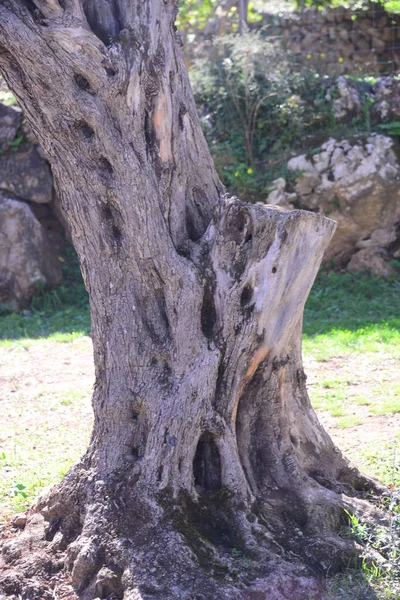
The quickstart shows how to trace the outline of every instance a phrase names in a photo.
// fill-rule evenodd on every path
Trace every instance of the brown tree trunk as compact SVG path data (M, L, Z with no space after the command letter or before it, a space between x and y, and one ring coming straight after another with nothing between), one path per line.
M304 304L335 223L316 214L251 205L223 195L200 126L174 28L177 4L171 0L0 0L0 68L22 105L52 165L55 180L70 227L90 297L96 377L93 405L95 420L89 451L43 502L27 527L26 540L43 517L46 534L35 536L37 552L26 562L6 544L3 556L8 571L0 580L5 594L33 598L53 598L51 574L66 565L80 599L98 598L228 599L272 597L250 595L261 578L296 577L335 568L349 557L350 545L336 535L346 506L362 487L375 485L349 466L320 425L308 400L301 358L301 329ZM47 573L47 587L34 587L39 573ZM313 598L308 587L301 598Z

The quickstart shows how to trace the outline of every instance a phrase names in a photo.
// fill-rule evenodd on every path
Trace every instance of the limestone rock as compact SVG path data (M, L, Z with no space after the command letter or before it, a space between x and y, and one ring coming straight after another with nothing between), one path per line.
M287 166L290 171L302 171L306 172L315 173L316 169L310 160L309 161L305 155L300 155L289 160Z
M37 284L54 286L61 280L61 266L56 254L52 250L45 232L37 220L28 204L0 194L0 304L9 310L17 311L29 300Z
M268 195L266 203L272 205L279 205L283 207L292 209L293 206L291 202L296 200L296 194L290 194L285 191L286 184L286 180L283 178L278 178L272 182L273 189Z
M353 255L346 269L351 272L358 271L369 271L378 276L389 277L394 274L394 270L390 263L390 255L388 251L383 248L375 247L369 247L371 248L366 248L359 251Z
M353 82L343 76L339 76L337 82L337 86L339 97L333 101L333 111L335 118L339 121L351 119L362 113L362 99L359 91Z
M5 151L8 147L9 143L14 139L20 126L21 122L21 110L18 108L4 105L0 103L0 150Z
M389 77L382 77L374 84L375 103L372 112L374 118L380 121L400 121L400 80Z
M338 227L325 256L325 262L333 263L340 268L344 268L353 255L357 253L349 266L350 270L365 270L370 260L370 270L385 276L390 275L392 271L389 261L400 245L399 233L400 211L400 165L395 153L393 140L386 136L373 134L366 139L361 138L351 143L347 140L329 139L321 148L321 152L311 157L303 155L291 159L288 163L288 170L299 171L294 186L294 193L290 194L291 206L322 213L337 221ZM280 205L287 206L289 187L280 180L279 185L268 197L266 202L271 202L271 196Z
M23 144L21 148L16 151L9 151L3 155L0 155L0 189L10 192L18 198L32 202L41 203L50 203L53 197L53 184L51 172L48 163L40 157L33 146Z

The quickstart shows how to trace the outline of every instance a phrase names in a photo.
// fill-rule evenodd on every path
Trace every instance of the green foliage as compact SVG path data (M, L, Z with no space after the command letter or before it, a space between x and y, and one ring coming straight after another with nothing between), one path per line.
M390 13L400 13L400 0L295 0L296 9L301 9L307 7L311 7L321 9L332 9L342 7L345 9L350 9L354 11L361 12L366 11L375 4L377 8L383 9Z
M15 138L7 143L4 149L0 150L0 155L3 155L11 151L12 152L17 152L23 143L25 139L25 138L24 134L22 130L19 130L16 135Z
M12 106L17 104L17 101L14 95L10 90L5 90L7 91L0 91L0 103L1 103L8 106ZM1 82L1 78L0 76L0 80Z
M364 558L362 562L362 568L371 573L375 577L389 573L400 575L400 505L397 496L392 493L386 497L386 501L381 508L385 510L388 522L382 525L378 525L374 522L363 521L360 517L345 510L348 520L348 525L342 532L343 537L349 537L353 539L364 547ZM381 559L379 566L370 558L371 556L380 557Z
M21 483L16 483L13 489L13 495L14 497L21 496L25 499L29 496L28 495L26 491L26 487L25 485Z
M378 125L377 128L378 129L383 133L390 136L400 136L400 123L399 121L396 121L392 122Z
M180 0L179 5L179 11L176 23L178 29L182 29L188 26L192 28L200 29L204 27L213 13L218 4L218 0Z
M233 31L237 29L238 13L238 2L233 2L227 8L227 3L221 0L179 0L179 10L176 22L178 30L184 30L194 37L197 31L202 30L211 19L219 19L224 12L224 17L228 18ZM262 20L262 14L265 9L265 2L258 0L248 3L247 19L250 24Z
M19 131L16 136L12 141L8 142L8 146L12 151L17 152L20 147L24 141L24 135L22 131Z
M270 39L263 31L246 33L242 36L229 35L216 40L216 59L198 61L190 71L191 79L196 99L201 113L206 135L220 175L227 186L236 193L245 194L247 199L256 199L267 192L268 186L274 178L281 175L290 151L302 145L307 137L334 125L330 102L325 97L330 82L311 70L299 71L293 68L290 54L283 50L280 43Z
M356 513L345 510L347 523L342 529L340 535L355 541L362 550L360 564L350 565L348 569L332 577L328 577L327 584L327 593L323 596L324 600L379 600L394 600L400 598L400 498L395 488L400 484L400 470L395 446L391 446L389 461L389 474L380 468L381 458L376 454L370 462L374 465L373 474L388 484L388 493L379 499L377 508L384 517L378 520L371 518L364 518ZM364 463L357 448L356 455L358 463ZM371 497L372 502L377 502L377 498Z

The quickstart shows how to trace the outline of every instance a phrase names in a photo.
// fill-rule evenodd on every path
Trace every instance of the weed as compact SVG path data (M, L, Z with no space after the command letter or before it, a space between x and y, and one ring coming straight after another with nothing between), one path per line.
M20 496L25 499L29 496L28 495L26 491L26 487L24 484L18 483L13 487L13 496L15 497Z
M12 151L17 152L20 147L24 141L24 135L22 131L19 131L16 136L12 141L8 142L8 146Z
M377 129L378 129L387 135L392 136L400 136L400 121L395 121L397 122L393 122L382 124L377 125Z

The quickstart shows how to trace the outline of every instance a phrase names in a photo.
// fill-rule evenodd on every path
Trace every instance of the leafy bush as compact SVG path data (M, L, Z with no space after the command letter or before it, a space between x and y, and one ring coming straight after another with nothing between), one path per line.
M283 170L290 150L304 144L305 137L335 125L330 103L325 96L331 81L310 70L294 69L290 53L284 50L279 42L267 37L265 31L248 32L241 36L229 35L216 40L215 56L211 59L196 62L190 73L195 96L199 107L206 135L218 169L225 184L232 190L254 200L264 196L272 179L285 174Z

